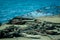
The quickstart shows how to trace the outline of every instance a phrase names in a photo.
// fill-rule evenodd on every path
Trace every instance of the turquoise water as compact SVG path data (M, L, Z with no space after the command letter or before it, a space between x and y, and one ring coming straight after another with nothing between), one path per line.
M0 0L0 22L5 22L11 19L16 16L21 16L28 13L32 11L34 11L40 8L47 6L54 5L54 4L58 6L60 6L60 0Z

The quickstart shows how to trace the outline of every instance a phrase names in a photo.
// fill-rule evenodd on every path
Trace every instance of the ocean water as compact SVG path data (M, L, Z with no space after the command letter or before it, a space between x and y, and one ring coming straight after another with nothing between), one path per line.
M38 9L46 6L55 5L60 6L60 0L0 0L0 23L6 22L16 16L21 16L28 13L32 11L34 11Z

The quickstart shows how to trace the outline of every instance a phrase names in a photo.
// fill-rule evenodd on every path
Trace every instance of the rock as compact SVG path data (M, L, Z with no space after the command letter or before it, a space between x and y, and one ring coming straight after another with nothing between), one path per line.
M0 27L2 24L3 23L0 23Z
M25 36L24 37L30 38L39 39L40 39L40 35L31 35L24 33L21 34Z
M33 19L29 18L24 18L17 16L19 17L16 17L9 21L7 24L19 24L17 25L21 24L22 25L26 23L26 22L33 21Z
M59 35L60 33L53 31L46 31L47 34L52 35Z

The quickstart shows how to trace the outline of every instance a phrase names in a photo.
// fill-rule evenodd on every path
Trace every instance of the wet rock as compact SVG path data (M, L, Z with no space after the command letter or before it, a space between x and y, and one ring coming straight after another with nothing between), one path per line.
M22 25L26 23L27 22L32 20L33 22L33 19L31 18L27 18L19 17L20 16L16 17L9 21L7 24L15 24L20 25L18 24Z
M2 24L3 23L0 23L0 27Z

